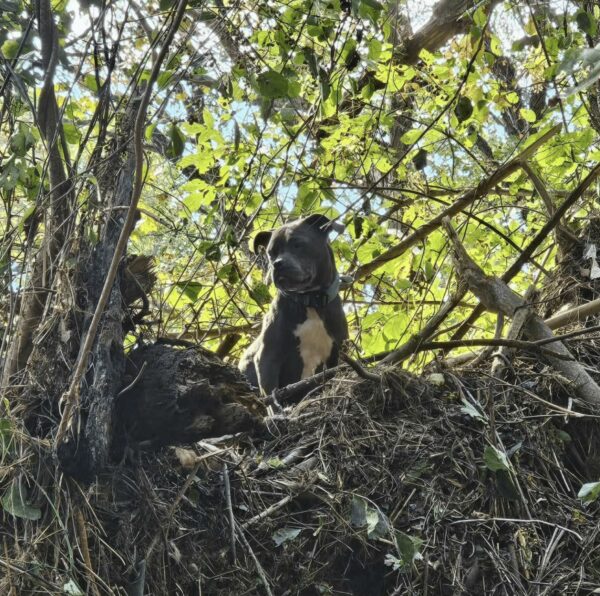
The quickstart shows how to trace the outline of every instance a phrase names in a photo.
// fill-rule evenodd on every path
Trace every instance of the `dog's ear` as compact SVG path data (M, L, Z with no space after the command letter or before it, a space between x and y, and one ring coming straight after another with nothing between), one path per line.
M334 230L342 233L345 227L342 223L335 220L331 220L323 214L312 214L304 219L302 223L327 234Z
M262 231L257 234L253 239L252 248L254 254L258 254L260 247L266 248L271 238L272 231Z

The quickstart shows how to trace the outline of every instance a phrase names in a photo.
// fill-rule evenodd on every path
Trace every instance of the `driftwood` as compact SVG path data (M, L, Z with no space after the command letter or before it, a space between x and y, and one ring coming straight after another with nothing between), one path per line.
M528 311L529 315L523 325L523 333L526 338L533 341L542 340L553 338L552 331L539 316L529 309L525 301L508 287L505 282L498 278L486 275L482 270L469 256L460 241L449 220L445 218L444 227L452 243L453 256L461 279L478 298L485 309L491 312L501 313L508 317L514 318L523 308ZM557 341L547 344L548 351L556 354L556 358L546 352L545 357L552 367L572 383L574 391L578 397L587 403L595 406L600 405L600 388L581 364L574 359L567 348L563 343Z

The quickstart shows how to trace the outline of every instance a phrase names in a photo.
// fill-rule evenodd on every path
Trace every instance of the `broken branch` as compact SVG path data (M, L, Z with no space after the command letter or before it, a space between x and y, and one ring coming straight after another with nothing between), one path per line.
M529 309L525 301L515 293L499 278L488 276L482 270L470 257L462 245L458 236L452 226L449 219L445 219L443 223L452 245L453 257L460 276L488 311L500 313L512 318L521 309ZM545 354L546 359L552 367L572 382L575 392L579 398L591 405L600 406L600 388L580 363L575 360L562 342L555 341L550 348L553 355ZM530 314L523 326L524 335L531 340L544 340L554 338L551 330L538 315L530 310Z

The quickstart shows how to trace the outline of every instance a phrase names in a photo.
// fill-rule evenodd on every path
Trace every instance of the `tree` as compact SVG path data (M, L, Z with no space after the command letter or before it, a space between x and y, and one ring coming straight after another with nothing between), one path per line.
M114 579L94 578L85 526L94 513L80 502L84 482L106 487L103 475L142 441L162 446L242 430L264 437L263 408L237 373L208 353L145 345L155 340L200 345L233 364L271 298L263 277L264 264L246 248L253 233L316 210L345 223L346 231L333 242L340 268L355 278L343 293L354 341L349 365L375 383L364 363L383 361L422 374L441 352L463 358L477 345L531 350L534 339L541 358L576 384L575 397L594 405L598 388L588 362L567 366L553 352L559 344L523 323L509 332L505 321L525 305L504 309L479 290L490 281L465 263L474 263L522 295L532 283L542 284L549 307L537 311L543 320L563 306L596 298L595 218L597 214L598 75L595 66L599 11L595 3L512 3L442 0L427 7L411 0L293 1L285 4L178 1L64 2L8 0L0 2L0 191L2 199L2 334L3 381L2 456L7 469L1 501L12 531L4 553L19 571L19 528L41 528L39 498L43 493L60 516L73 510L75 525L59 531L76 537L81 553L60 566L61 586L86 584L95 592L116 589ZM192 419L165 418L165 395L148 398L160 378L172 379L175 395L194 405ZM371 504L359 501L357 511L377 517ZM53 486L49 472L56 462L56 476L72 477ZM46 590L53 581L45 570L38 578ZM267 592L270 584L258 562L257 573ZM569 278L573 283L552 294L551 289ZM157 537L148 546L146 561L156 547ZM252 552L241 529L237 539ZM49 565L49 550L39 559Z

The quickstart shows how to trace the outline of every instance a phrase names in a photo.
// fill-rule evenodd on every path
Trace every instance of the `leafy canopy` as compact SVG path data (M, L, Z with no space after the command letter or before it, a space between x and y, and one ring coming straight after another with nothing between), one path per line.
M333 239L340 272L348 273L373 260L431 219L552 124L561 123L564 129L532 157L531 165L547 187L556 206L598 160L595 112L581 91L595 93L595 62L580 52L594 43L598 30L599 7L582 8L576 3L480 3L477 10L448 16L448 34L441 20L444 13L417 1L341 0L206 2L193 0L158 80L145 137L147 160L139 221L131 239L130 251L155 256L158 276L148 334L193 337L215 348L218 328L246 328L262 315L273 291L264 281L264 265L247 248L253 234L301 215L319 211L346 223L346 231ZM81 232L95 239L104 214L94 173L86 167L98 142L108 152L125 102L131 101L132 79L148 76L157 42L173 4L170 0L142 4L121 0L105 5L92 0L53 1L59 37L56 90L64 127L63 155L76 182ZM0 184L3 237L0 268L5 286L17 290L27 269L26 247L39 242L44 223L38 208L48 187L46 153L33 114L43 80L33 4L19 0L0 1L0 101ZM439 229L344 292L352 333L363 356L393 349L421 327L456 286L444 233ZM523 170L518 170L455 219L469 253L489 273L502 274L549 217L548 208ZM546 274L530 263L513 283L518 292ZM553 263L553 240L549 237L534 259L547 270ZM589 214L593 200L586 198L570 218L575 231ZM475 300L471 296L447 319L448 328L464 319ZM494 320L490 315L480 319L479 334L492 332Z

